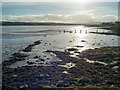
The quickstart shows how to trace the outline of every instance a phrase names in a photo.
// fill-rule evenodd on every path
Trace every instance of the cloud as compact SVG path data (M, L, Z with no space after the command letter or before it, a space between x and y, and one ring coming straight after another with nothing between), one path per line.
M102 21L106 22L113 21L117 21L118 19L118 17L114 15L110 15L98 16L100 17L93 15L95 14L91 12L93 11L82 11L80 12L79 12L69 15L52 14L48 14L32 15L21 15L17 16L9 15L3 15L2 18L3 21L8 21L23 22L50 22L65 23L84 23L99 22L104 22Z

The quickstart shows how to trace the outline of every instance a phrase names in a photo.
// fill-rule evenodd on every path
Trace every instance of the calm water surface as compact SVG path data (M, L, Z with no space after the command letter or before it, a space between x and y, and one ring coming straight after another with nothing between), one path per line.
M19 62L12 66L21 65L25 65L27 60L31 60L31 61L35 59L33 57L37 55L46 60L46 63L48 58L51 60L60 60L52 54L51 55L43 52L47 50L53 50L64 51L65 49L73 47L78 49L79 51L80 52L86 49L95 48L106 46L118 46L118 40L120 37L113 35L109 35L95 34L89 33L89 32L98 30L98 29L90 27L80 26L3 26L2 29L2 47L3 61L8 59L11 55L12 53L17 52L22 49L24 49L27 45L31 44L35 41L39 40L43 40L41 44L34 47L32 51L32 52L26 54L29 54L29 56L30 57L26 58L26 61ZM109 32L109 30L99 29L99 33L100 32ZM77 46L83 46L81 47L75 47ZM74 54L70 56L75 56L75 54ZM73 33L68 32L66 31L70 31ZM81 42L84 40L86 42ZM65 30L66 32L63 31Z

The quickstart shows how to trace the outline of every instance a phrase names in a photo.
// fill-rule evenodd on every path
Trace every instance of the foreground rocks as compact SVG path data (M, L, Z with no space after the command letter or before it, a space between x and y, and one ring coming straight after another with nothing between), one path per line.
M3 62L3 87L4 89L3 90L7 88L15 88L12 90L16 89L25 88L65 88L63 89L72 88L99 88L116 89L120 88L120 72L119 68L112 68L116 66L120 67L119 66L119 59L120 61L119 53L120 55L119 51L120 47L103 47L103 48L87 50L80 53L79 58L70 57L68 52L52 51L47 50L46 52L51 53L51 52L57 55L56 56L62 60L62 61L57 62L52 62L51 66L30 66L26 66L15 68L9 68L8 66L14 62L15 62L22 59L21 58L25 59L26 55L19 53L14 53L13 56L18 58L20 59L13 59L12 63L11 60L7 61L7 65L6 62ZM91 63L85 61L84 58L91 59L95 61L102 61L108 63L108 65L99 64ZM66 65L66 63L70 63L70 62L75 64L75 66L71 68L67 68L59 66L60 65ZM35 45L36 45L40 43L36 43ZM30 64L31 64L31 62L27 62ZM111 65L111 62L115 62L113 63ZM62 72L67 72L65 73Z
M21 51L27 52L31 52L33 47L40 44L41 42L41 40L37 40L39 41L35 41L33 44L29 45L24 49Z

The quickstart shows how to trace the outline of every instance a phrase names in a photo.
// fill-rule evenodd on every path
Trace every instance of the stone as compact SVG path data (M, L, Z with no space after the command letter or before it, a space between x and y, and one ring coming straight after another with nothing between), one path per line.
M77 82L80 83L89 83L90 81L88 77L84 76Z
M27 61L28 65L32 64L36 63L34 62Z

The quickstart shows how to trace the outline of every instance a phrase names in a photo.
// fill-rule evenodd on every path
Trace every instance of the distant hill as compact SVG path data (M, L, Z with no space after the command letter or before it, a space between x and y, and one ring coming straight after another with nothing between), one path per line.
M58 23L44 22L3 22L5 21L1 22L2 24L0 25L7 26L20 25L35 25L33 26L42 25L81 25L83 24L78 24L64 23Z

